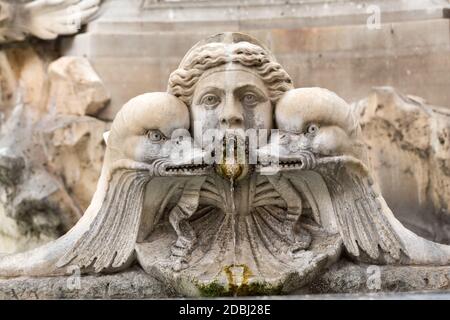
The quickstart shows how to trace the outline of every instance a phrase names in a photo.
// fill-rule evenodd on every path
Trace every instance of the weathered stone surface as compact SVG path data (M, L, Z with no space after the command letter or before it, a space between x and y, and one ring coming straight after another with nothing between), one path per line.
M241 33L220 33L207 38L192 47L169 78L167 92L156 92L140 95L123 106L113 121L95 194L83 216L69 232L49 244L27 252L3 256L0 260L0 276L9 278L71 275L74 269L79 274L107 274L123 272L137 261L146 273L157 278L179 294L189 296L267 295L289 293L317 280L325 269L345 257L350 257L362 266L366 263L433 267L450 265L450 246L426 240L404 227L394 216L372 176L360 122L378 112L392 121L395 132L385 131L390 139L403 138L400 148L417 152L422 159L427 154L435 126L416 121L421 110L428 116L433 113L414 99L384 115L388 101L362 102L352 107L336 94L324 88L294 88L289 76L270 51L256 39ZM5 181L26 181L12 186L7 203L20 204L12 213L28 212L29 198L57 204L55 211L68 212L58 191L66 189L53 190L44 177L55 176L74 183L65 166L53 163L59 152L64 153L63 162L78 152L69 150L94 128L82 124L82 118L56 117L30 121L18 105L9 120L11 128L24 127L22 135L37 131L42 140L51 143L44 147L31 138L27 149L34 150L33 157L24 157L25 169L28 159L44 159L15 177L10 159L23 153L10 153L4 161ZM279 131L261 144L245 143L243 132L263 134L273 127ZM440 147L436 149L446 165L446 127L444 123L436 136ZM36 213L31 220L21 219L36 229L47 226L45 217ZM362 277L340 285L343 290L361 283ZM205 134L205 129L215 130L214 143ZM101 126L93 143L94 148L99 142ZM381 276L377 274L376 288L381 289ZM4 140L12 147L15 137ZM86 164L93 159L90 153Z
M371 163L383 194L397 217L411 229L420 234L435 241L449 243L450 227L450 215L449 211L450 195L450 139L449 135L450 127L450 113L448 109L427 104L423 99L411 96L405 96L390 87L380 87L373 90L369 97L355 104L356 111L360 114L360 121L365 142L368 146Z
M16 86L16 80L13 71L5 53L5 52L1 51L0 54L0 110L3 111L11 106L14 95L14 91Z
M0 53L0 64L3 94L1 102L0 165L1 174L0 185L0 218L3 222L0 226L0 252L12 252L26 250L54 239L72 227L81 216L89 203L95 188L100 173L104 150L103 133L108 129L108 124L92 117L69 114L91 112L104 105L107 100L107 94L100 81L86 61L78 58L59 60L53 64L51 82L47 71L48 66L55 55L51 45L33 46L22 44L10 46ZM55 102L60 104L58 113L55 109ZM66 101L60 100L64 96L70 103L66 105ZM71 109L64 109L68 105Z
M44 117L36 126L42 135L47 159L46 166L49 171L61 178L68 193L77 205L82 211L86 209L95 191L104 156L105 144L103 138L103 133L107 131L109 126L108 124L92 117L82 116L62 115Z
M130 171L114 177L116 161L107 162L98 189L101 200L94 198L92 208L70 236L32 253L1 258L1 274L12 276L61 274L58 268L72 262L84 272L110 272L127 267L134 257L134 244L139 233L150 234L148 250L138 250L138 261L149 274L166 273L165 282L185 272L182 285L173 289L191 295L199 295L182 287L188 281L201 279L207 290L216 290L217 281L210 275L221 269L220 284L228 284L233 295L242 286L256 284L256 293L279 292L278 288L297 288L318 275L328 263L338 258L341 248L360 262L447 265L450 260L450 247L428 242L405 229L393 216L373 180L360 151L359 128L345 102L321 89L293 89L288 74L255 42L233 51L237 46L208 52L208 46L188 57L170 77L168 91L189 106L192 118L213 127L218 119L204 119L198 88L225 85L221 73L226 69L214 62L226 61L233 54L235 80L249 83L263 93L255 105L258 118L236 105L246 100L235 87L238 81L226 81L226 89L233 93L233 110L222 111L220 125L229 129L231 123L264 129L275 123L298 148L283 154L280 177L258 179L259 171L244 170L236 175L223 173L196 180L171 188L172 180L166 178L146 189L147 177L141 170L165 176L168 172L152 162L157 143L152 137L162 138L172 123L163 109L141 114L114 135L109 155ZM5 109L5 133L24 130L13 137L6 134L1 138L2 214L13 221L18 233L26 236L55 238L73 225L89 202L101 164L103 147L101 136L108 125L84 115L97 115L107 99L104 86L85 60L65 57L54 63L46 74L46 62L32 54L25 54L20 69L0 62L6 89L5 105L10 105L13 97L21 101ZM366 25L308 28L296 25L284 30L260 29L259 23L233 24L265 40L286 65L293 67L295 79L303 79L302 85L313 85L319 77L322 85L356 97L374 81L399 82L402 88L416 88L428 64L437 65L430 73L440 74L431 91L422 85L415 91L438 92L441 101L447 101L439 86L446 87L449 43L448 21L436 13L440 6L418 12L432 20L383 23L382 29L368 37ZM371 159L379 173L377 181L393 177L409 185L407 191L385 180L383 193L407 202L412 190L417 192L417 201L399 205L407 225L430 239L446 242L446 217L448 212L449 132L448 112L444 108L432 107L415 97L397 99L393 93L370 98L355 105L364 125L365 137L375 152ZM106 61L105 68L114 80L111 88L122 98L128 96L128 88L148 90L147 84L165 85L163 73L178 55L180 49L204 32L195 28L186 30L181 40L177 33L111 32L106 22L108 33L100 28L82 38L98 45L97 50L88 50L94 61ZM137 77L126 88L124 79L111 71L111 64L122 58L127 62L123 72L133 78L149 62L155 69L143 80ZM358 277L349 277L346 269L339 290L351 290L372 279L350 268ZM413 290L448 286L440 275L428 288L428 277L434 277L435 269L421 278L412 278ZM165 187L183 191L172 210L166 210L167 202L158 204ZM337 237L329 252L318 251L316 263L310 263L317 238L331 239L331 235ZM165 96L164 102L151 98L143 104L148 108L185 104ZM154 9L155 17L164 13L166 8L145 2L138 10ZM386 281L388 289L394 283L402 289L403 271ZM341 82L328 75L339 66L344 70ZM182 128L187 129L188 117L181 111L170 119L183 120ZM298 217L304 211L308 226L317 232L302 232L304 221ZM265 69L276 73L277 87L267 74L256 74ZM384 172L387 161L400 162L395 170ZM388 75L393 64L400 69L399 75L386 77L381 69ZM246 36L236 34L222 38L223 42L241 39ZM170 232L156 226L150 225L163 219ZM111 58L111 48L118 41L124 43ZM116 111L110 108L100 114L108 120ZM386 156L382 151L391 143L395 152ZM369 57L373 62L365 69L359 65ZM193 168L172 169L181 176ZM153 121L156 128L161 132L149 132L147 126ZM332 280L316 280L317 287L334 288L321 284ZM433 28L440 31L439 36L427 37ZM210 76L207 83L200 81L204 71ZM262 284L268 283L277 290L268 292ZM133 120L134 110L129 117L118 117L119 121ZM354 96L356 77L362 84ZM203 210L202 202L212 206L215 210ZM286 91L291 91L282 102L277 100ZM144 50L136 52L135 47L144 42ZM259 70L250 78L247 68ZM276 119L272 120L272 107L276 104ZM182 12L174 11L177 18L185 19ZM141 230L140 212L146 215ZM208 60L214 54L225 60ZM354 37L349 39L345 33L354 30ZM165 43L168 33L173 42ZM33 259L44 255L52 259ZM95 283L101 276L87 280ZM353 50L364 53L355 57ZM153 45L159 38L162 46ZM216 67L215 77L209 74ZM332 276L341 274L335 269Z
M39 276L70 274L70 267L75 266L84 273L92 267L96 273L123 270L133 262L135 243L138 235L142 230L141 225L150 222L141 216L146 215L151 220L155 212L151 209L143 210L144 199L147 194L146 186L153 177L163 196L154 198L150 188L147 206L151 206L168 197L178 189L170 191L172 180L157 180L161 176L170 175L163 164L169 164L170 149L178 145L174 142L168 141L169 145L162 145L175 129L187 129L189 125L189 115L186 105L172 95L165 93L150 93L136 98L124 107L112 125L105 152L94 144L93 149L97 148L101 154L105 153L101 175L96 186L96 192L84 214L74 227L64 236L46 246L42 246L30 252L8 255L0 259L0 263L8 270L8 276L28 275ZM74 170L73 163L64 163L77 154L81 169L85 164L83 159L90 150L89 145L84 144L76 145L83 135L89 136L89 127L83 126L82 117L66 119L58 123L58 118L50 118L50 122L44 122L37 131L44 139L49 136L50 147L42 147L47 153L43 159L52 161L46 166L47 170L63 181L71 177L65 171ZM54 203L49 200L57 209L68 202L59 201ZM67 195L66 199L72 203L75 209L79 209L73 198ZM67 181L61 190L68 191L72 181ZM44 182L42 187L35 182L36 190L42 189L50 184ZM72 208L66 208L60 212L67 216ZM157 158L162 149L166 159ZM94 136L100 140L102 136L98 131ZM75 181L80 187L87 181ZM91 227L99 232L90 233ZM54 163L59 157L59 167ZM62 135L58 134L59 126L62 130ZM38 149L40 144L32 144ZM78 135L76 128L81 129ZM82 152L76 148L83 148ZM64 154L59 155L58 150ZM14 262L10 265L11 258Z
M270 260L266 257L252 257L248 259L265 259L271 262L269 269L259 264L256 268L241 258L238 265L223 263L213 255L205 259L201 258L204 253L199 250L193 252L191 260L197 261L189 268L176 273L172 270L174 263L169 250L161 250L161 248L170 248L176 241L175 234L164 228L160 227L146 243L138 244L136 250L139 263L145 271L176 290L180 294L188 296L201 296L206 297L229 296L264 295L288 294L316 278L328 266L334 263L338 258L341 252L341 241L338 236L316 237L308 250L297 254L289 269L284 265L278 265L280 271L283 267L289 270L278 274ZM207 270L198 276L193 276L199 274L199 270ZM163 236L164 231L170 235ZM254 255L250 251L247 255Z
M50 114L53 111L60 114L85 115L94 115L106 105L109 100L108 92L100 79L90 65L87 59L78 57L63 57L49 65L50 100L48 106Z
M450 267L422 267L358 265L344 261L332 267L309 285L293 293L288 298L312 299L323 298L390 298L415 297L407 292L420 292L423 298L430 296L448 293L450 289ZM125 272L109 275L87 275L77 276L76 272L73 276L59 277L29 278L0 279L0 299L138 299L179 297L171 288L149 275L139 268L135 268ZM355 294L353 295L337 295L333 294Z
M350 262L342 261L332 267L320 277L299 292L306 293L322 294L339 293L359 293L359 294L379 292L391 292L396 293L412 291L435 290L450 290L450 267L429 267L395 266L382 266L359 264L355 264Z
M26 249L35 246L34 241L22 241L18 239L24 237L30 240L35 237L45 239L58 237L61 233L69 229L80 217L89 200L99 174L101 162L103 158L103 147L102 134L106 127L104 123L95 119L64 119L64 117L40 120L36 123L31 120L26 109L22 105L18 105L7 122L2 128L2 136L0 140L2 177L1 188L3 196L1 200L2 213L16 221L19 233L10 233L13 229L9 228L5 230L1 227L3 232L18 240L16 248L5 248L0 240L0 252L8 252Z
M138 268L121 273L112 275L94 276L79 276L75 271L73 276L65 277L25 278L20 278L5 280L0 280L0 299L98 299L140 299L157 298L174 297L175 295L173 291L151 276L148 275Z

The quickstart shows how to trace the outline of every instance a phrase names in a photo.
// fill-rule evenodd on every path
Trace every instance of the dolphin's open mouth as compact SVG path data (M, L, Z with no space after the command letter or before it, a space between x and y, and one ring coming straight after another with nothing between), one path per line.
M289 158L285 159L280 159L278 166L282 168L292 168L299 169L303 167L304 165L304 161L300 159L297 158L293 159L295 158L290 159Z
M285 158L277 159L277 161L258 161L257 168L261 169L264 168L271 167L275 167L282 170L294 170L303 169L305 166L305 162L297 157L287 157Z
M173 176L184 175L205 175L211 172L213 168L209 165L205 164L183 164L179 165L171 164L173 165L169 165L165 166L164 170L165 174Z

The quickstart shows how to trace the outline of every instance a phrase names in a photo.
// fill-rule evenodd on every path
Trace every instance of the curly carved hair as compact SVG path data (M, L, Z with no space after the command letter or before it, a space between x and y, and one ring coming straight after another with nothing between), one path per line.
M269 98L274 105L282 95L287 91L293 88L292 80L285 70L261 47L245 41L234 43L209 43L199 47L190 52L180 65L178 69L171 73L168 84L168 92L176 96L189 106L191 105L192 99L196 84L201 76L206 70L230 63L237 63L245 67L252 68L261 77L269 92Z

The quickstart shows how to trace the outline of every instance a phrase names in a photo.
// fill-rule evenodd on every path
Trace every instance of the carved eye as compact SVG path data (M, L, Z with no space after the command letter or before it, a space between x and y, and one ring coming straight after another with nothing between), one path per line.
M319 130L319 126L317 124L313 123L309 125L308 126L306 130L307 133L310 134L316 134Z
M258 97L256 94L249 92L247 93L245 93L241 100L243 105L247 106L248 107L253 107L257 105L258 101Z
M165 141L166 139L166 137L158 130L150 130L147 132L147 136L150 141L155 143Z
M213 94L206 94L201 100L201 104L208 108L214 108L220 103L220 99L217 95Z

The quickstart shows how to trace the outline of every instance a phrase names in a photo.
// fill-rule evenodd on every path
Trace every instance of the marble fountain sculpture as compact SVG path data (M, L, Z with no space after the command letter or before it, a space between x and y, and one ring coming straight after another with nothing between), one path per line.
M78 32L82 24L84 24L98 11L101 0L33 0L29 1L7 0L2 0L0 3L0 43L24 40L29 34L45 40L55 39L60 35L70 35Z
M106 138L107 147L100 179L91 203L81 220L61 238L28 252L7 255L0 258L0 278L59 276L70 275L76 266L82 273L92 275L121 272L135 264L182 295L197 296L205 294L223 295L286 294L304 286L345 255L357 262L375 264L442 266L450 264L450 247L423 239L407 229L395 218L371 176L359 124L350 106L330 90L319 88L294 88L290 77L267 48L251 37L238 33L222 33L198 42L186 55L169 79L167 92L147 93L130 100L118 113Z

